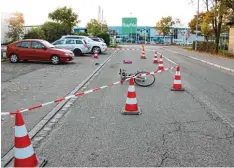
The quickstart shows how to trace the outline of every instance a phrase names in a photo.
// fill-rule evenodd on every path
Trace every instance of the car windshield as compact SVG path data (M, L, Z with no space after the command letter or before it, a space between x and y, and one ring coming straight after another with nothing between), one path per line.
M41 41L47 48L55 48L55 46L47 41L43 41L45 40Z

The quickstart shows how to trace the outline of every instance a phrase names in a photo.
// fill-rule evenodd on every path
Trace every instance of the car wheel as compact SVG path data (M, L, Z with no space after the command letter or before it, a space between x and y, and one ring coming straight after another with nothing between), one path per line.
M81 56L82 55L82 51L79 49L75 49L73 52L75 56Z
M52 64L56 65L60 63L60 59L59 56L58 56L55 55L51 57L51 60Z
M12 54L10 57L10 61L11 63L15 63L19 62L19 58L16 54Z
M93 47L92 52L93 54L95 50L99 51L96 53L100 54L101 52L101 51L100 47Z

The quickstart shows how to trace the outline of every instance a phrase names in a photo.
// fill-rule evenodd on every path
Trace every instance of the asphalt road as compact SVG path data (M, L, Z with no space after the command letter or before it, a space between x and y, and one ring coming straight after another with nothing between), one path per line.
M157 49L170 59L178 63L181 67L182 84L185 89L185 92L176 92L170 91L174 76L175 71L171 72L166 72L156 75L156 83L150 87L144 88L136 86L136 91L138 104L143 110L143 114L138 116L126 115L119 113L125 104L128 84L116 85L97 92L88 94L78 98L65 116L36 150L37 156L46 158L48 161L47 167L52 167L71 166L76 167L101 166L124 167L131 166L136 167L141 166L145 167L154 166L189 166L193 167L198 166L234 166L234 131L233 127L234 119L234 75L230 73L214 67L160 49L160 47L146 47L149 49ZM148 59L144 60L140 60L140 51L119 51L119 54L112 59L105 67L99 75L88 85L87 89L99 87L119 80L118 72L121 67L133 72L137 70L154 71L158 66L152 63L154 53L150 51L145 52ZM122 64L123 59L131 59L134 63L130 65ZM164 59L164 67L170 67L174 66L172 63Z
M75 61L65 64L57 65L53 65L49 63L35 62L21 62L16 64L12 64L8 62L3 62L2 64L1 103L1 108L2 112L11 111L22 108L27 108L31 106L39 104L48 102L67 95L77 86L89 75L98 67L93 64L93 59L91 59L91 55L86 55L81 57L75 57ZM2 158L14 145L14 133L12 128L15 122L13 117L6 116L2 116L1 127L1 152ZM23 113L24 120L28 130L29 131L52 109L58 104L53 104L40 109L34 110L30 112ZM108 52L100 56L100 63L107 59L113 52L109 50Z

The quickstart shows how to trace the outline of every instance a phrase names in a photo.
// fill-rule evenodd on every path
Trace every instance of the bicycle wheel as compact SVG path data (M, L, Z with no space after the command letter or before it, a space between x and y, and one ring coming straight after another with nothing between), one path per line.
M140 86L143 87L147 87L152 85L155 81L155 76L151 74L151 75L140 77L134 78L135 83ZM142 71L143 72L139 72L135 75L137 76L138 75L147 73L148 72L144 72Z

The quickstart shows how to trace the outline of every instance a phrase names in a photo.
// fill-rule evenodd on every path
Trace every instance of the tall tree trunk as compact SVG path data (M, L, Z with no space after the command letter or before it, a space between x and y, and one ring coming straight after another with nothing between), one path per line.
M215 53L217 54L219 50L219 37L217 35L215 38Z

